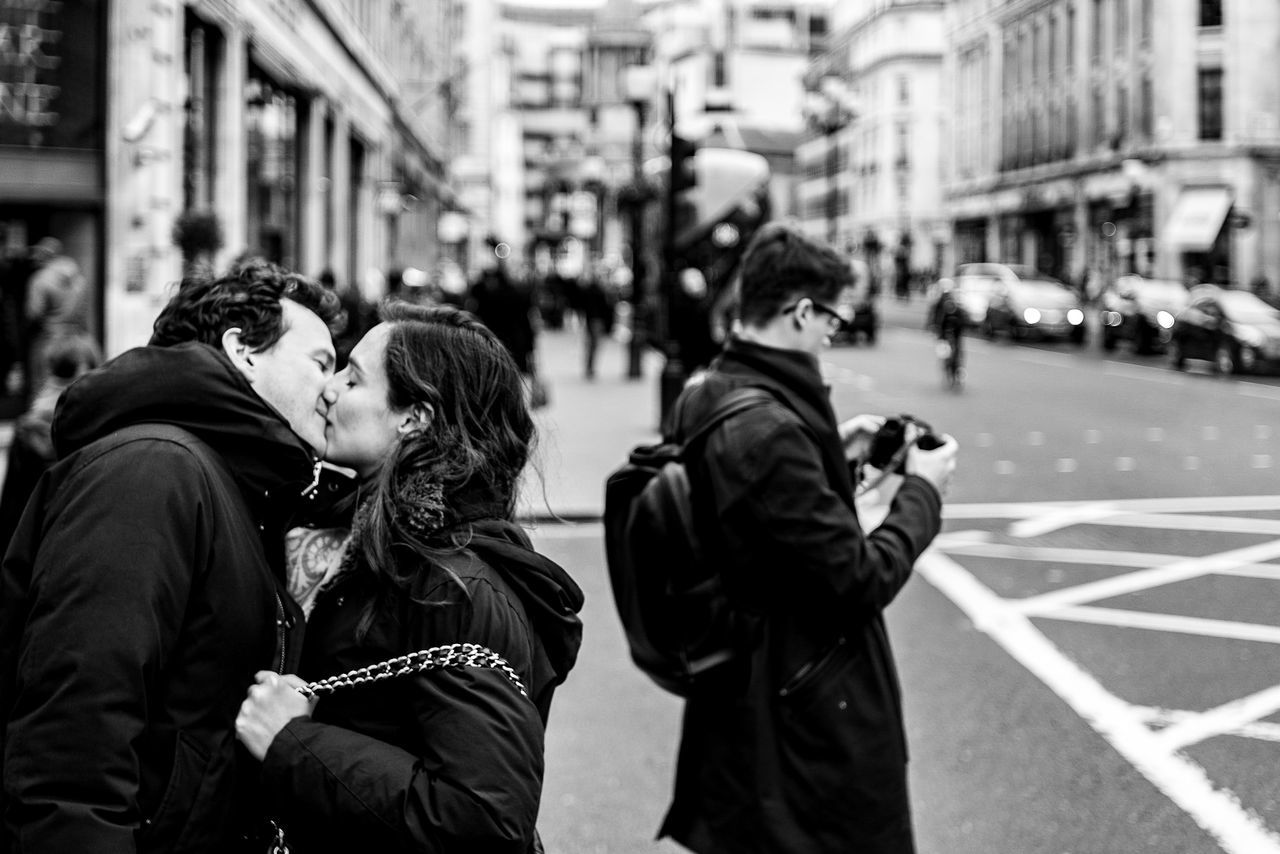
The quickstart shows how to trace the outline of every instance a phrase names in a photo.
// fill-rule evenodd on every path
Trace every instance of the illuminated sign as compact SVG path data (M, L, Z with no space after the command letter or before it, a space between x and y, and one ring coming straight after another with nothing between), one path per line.
M0 145L101 149L103 118L103 3L99 0L5 0L0 5Z

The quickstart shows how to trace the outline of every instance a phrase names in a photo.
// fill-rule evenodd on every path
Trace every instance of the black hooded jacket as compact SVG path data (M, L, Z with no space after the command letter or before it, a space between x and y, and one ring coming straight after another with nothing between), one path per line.
M265 759L264 774L273 813L281 819L295 854L356 851L506 852L524 854L532 849L543 774L543 735L552 695L574 664L581 641L582 592L564 570L532 549L524 532L513 523L492 519L473 523L468 547L417 573L407 589L395 588L392 607L379 611L363 637L358 630L367 607L377 596L377 577L359 560L320 592L308 623L301 676L312 681L440 645L469 642L489 648L506 660L526 688L526 697L496 670L476 668L440 670L342 689L321 699L312 718L296 718L273 740Z
M256 764L234 740L234 718L257 670L293 670L299 650L300 613L285 592L282 555L283 527L312 476L312 451L216 348L194 343L167 348L144 347L127 352L70 387L58 409L52 432L60 460L40 480L9 547L0 574L0 712L3 716L3 826L0 849L28 852L220 852L233 850L254 821Z

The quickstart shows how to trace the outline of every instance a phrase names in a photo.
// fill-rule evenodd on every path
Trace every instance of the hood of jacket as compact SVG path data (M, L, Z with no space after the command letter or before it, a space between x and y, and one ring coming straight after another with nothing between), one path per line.
M540 693L563 682L576 661L582 640L582 622L577 615L584 603L583 592L566 571L552 560L534 551L526 533L515 523L492 519L474 523L474 535L468 545L481 559L499 571L520 597L546 657L536 663L534 676Z
M117 430L139 423L163 423L178 426L197 436L222 457L249 500L273 508L273 515L292 509L312 479L316 459L310 447L291 428L282 415L255 392L248 381L222 352L211 346L192 342L168 347L143 346L124 353L74 383L65 393L54 416L52 438L59 459Z

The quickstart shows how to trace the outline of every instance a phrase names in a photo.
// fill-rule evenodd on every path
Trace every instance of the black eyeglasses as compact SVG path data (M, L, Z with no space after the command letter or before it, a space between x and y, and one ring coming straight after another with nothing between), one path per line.
M787 314L797 310L799 306L805 299L809 299L815 310L826 315L838 324L837 329L853 321L854 311L851 306L842 305L836 308L831 307L811 298L805 297L781 310L781 314Z

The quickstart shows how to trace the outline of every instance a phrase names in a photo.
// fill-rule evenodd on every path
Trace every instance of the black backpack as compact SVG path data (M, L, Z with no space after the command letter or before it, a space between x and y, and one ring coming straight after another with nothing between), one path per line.
M635 447L627 463L610 475L606 483L604 520L606 555L614 597L633 661L661 687L686 698L735 656L739 633L735 616L725 595L715 562L706 559L693 524L689 482L684 462L686 453L728 418L778 399L761 388L741 388L728 393L701 425L681 444L670 442Z

